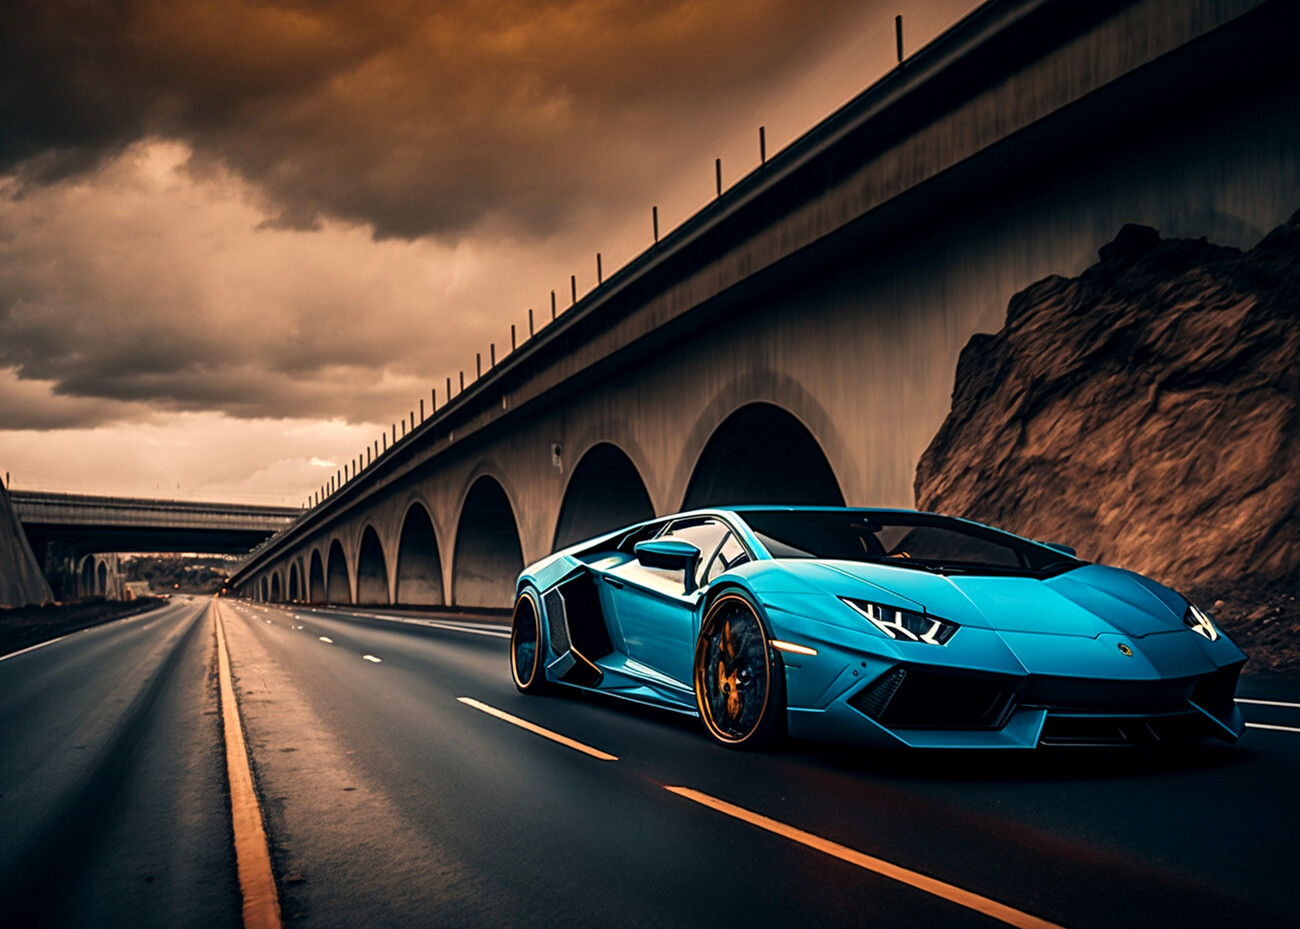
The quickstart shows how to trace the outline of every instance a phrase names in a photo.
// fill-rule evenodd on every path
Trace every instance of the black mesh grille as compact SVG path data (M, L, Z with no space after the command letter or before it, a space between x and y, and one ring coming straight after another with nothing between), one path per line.
M550 649L557 655L561 654L569 649L569 642L564 613L564 600L558 589L552 589L543 596L549 633Z
M850 698L849 704L873 719L878 719L907 675L906 669L897 667L885 674Z
M886 726L896 728L942 728L946 729L999 728L1006 722L1020 686L1018 679L994 675L983 675L901 666L894 669L849 699L850 705Z

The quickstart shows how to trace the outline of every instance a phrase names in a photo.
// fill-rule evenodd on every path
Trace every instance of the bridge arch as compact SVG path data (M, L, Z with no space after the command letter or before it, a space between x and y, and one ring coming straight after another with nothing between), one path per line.
M336 538L329 543L325 581L325 602L333 604L352 604L352 597L349 572L346 558L341 542Z
M681 505L684 510L724 504L763 504L844 505L844 495L824 450L808 426L785 408L769 402L753 402L736 409L714 429L696 461Z
M441 604L445 602L443 586L443 569L437 537L428 509L420 501L413 501L405 512L398 542L395 584L393 602L405 604Z
M275 603L282 602L283 598L282 585L281 586L280 572L277 571L272 574L270 584L270 601Z
M363 529L357 555L356 600L357 604L385 605L389 603L388 567L382 544L373 525L367 524Z
M587 538L633 523L654 518L655 512L646 485L632 460L621 448L611 442L600 442L588 449L574 469L566 487L560 507L553 542L553 551Z
M108 583L108 570L106 562L96 558L95 579L95 586L94 593L97 595L106 595Z
M454 604L462 606L508 608L512 603L516 579L523 567L522 545L513 507L501 483L494 477L484 474L474 481L463 501L457 526L452 568L452 594Z
M268 579L264 574L259 580L258 595L257 599L262 602L267 602L269 599L269 588Z
M289 602L296 602L303 599L298 561L293 561L290 566L287 593Z
M306 599L310 602L324 602L326 587L322 555L318 548L313 548L310 556L306 594Z
M93 556L86 556L83 560L79 574L78 592L80 596L89 596L94 593L95 577L95 560Z

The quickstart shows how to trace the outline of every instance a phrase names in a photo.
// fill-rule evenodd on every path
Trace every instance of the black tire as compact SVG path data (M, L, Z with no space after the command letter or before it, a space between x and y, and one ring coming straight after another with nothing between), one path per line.
M525 588L521 593L514 608L510 646L510 656L512 677L518 690L523 693L533 695L544 693L551 689L545 675L545 643L538 598L533 588Z
M769 637L757 609L745 595L737 591L724 593L711 604L703 620L694 658L694 685L697 707L706 731L718 744L735 749L772 748L785 737L786 709L784 687L784 670L778 653L770 646Z

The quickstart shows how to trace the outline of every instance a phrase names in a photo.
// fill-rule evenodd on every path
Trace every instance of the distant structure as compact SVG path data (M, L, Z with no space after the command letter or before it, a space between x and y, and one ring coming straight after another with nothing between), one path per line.
M299 510L285 507L81 495L34 491L14 491L9 502L33 553L56 600L99 595L120 600L124 594L116 553L124 552L188 552L210 554L235 554L245 552L288 524Z

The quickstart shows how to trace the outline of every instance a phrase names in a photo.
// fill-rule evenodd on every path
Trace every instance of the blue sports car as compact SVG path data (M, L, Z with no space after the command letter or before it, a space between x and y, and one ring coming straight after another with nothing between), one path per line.
M703 510L655 519L559 551L527 568L519 578L511 641L511 671L518 690L531 694L562 686L588 689L700 717L710 737L738 749L769 745L786 735L873 745L957 748L1030 748L1042 745L1144 744L1211 737L1234 741L1245 727L1233 699L1244 656L1206 613L1173 591L1133 572L1081 561L1069 547L1032 541L971 521L921 512L878 509L753 506Z

